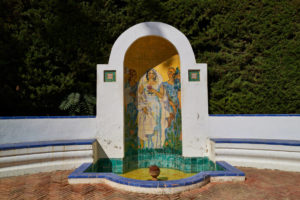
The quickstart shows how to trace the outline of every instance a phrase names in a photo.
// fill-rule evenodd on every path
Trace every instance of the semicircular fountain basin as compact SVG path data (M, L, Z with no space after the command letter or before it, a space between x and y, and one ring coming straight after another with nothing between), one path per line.
M188 190L202 186L210 182L235 181L245 181L245 174L229 164L223 161L212 162L206 157L187 158L180 155L155 152L152 151L151 154L144 153L132 156L127 156L123 159L113 159L103 158L98 160L95 164L89 163L85 163L83 164L69 175L68 180L70 184L82 184L103 183L122 190L133 192L159 194L171 194ZM157 181L152 181L149 172L149 165L156 165L162 169Z

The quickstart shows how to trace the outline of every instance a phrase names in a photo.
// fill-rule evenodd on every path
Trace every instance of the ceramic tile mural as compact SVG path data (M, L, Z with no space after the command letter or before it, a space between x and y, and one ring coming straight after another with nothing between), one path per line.
M139 149L160 149L169 152L181 154L182 149L181 134L181 96L180 73L180 66L179 57L175 48L162 38L155 37L141 39L145 42L138 41L139 45L128 50L129 52L125 58L124 83L125 143L125 155L131 156L137 154ZM144 48L140 48L140 46L148 46L145 44L157 44L155 51ZM139 52L139 57L132 52ZM132 55L132 60L127 57Z

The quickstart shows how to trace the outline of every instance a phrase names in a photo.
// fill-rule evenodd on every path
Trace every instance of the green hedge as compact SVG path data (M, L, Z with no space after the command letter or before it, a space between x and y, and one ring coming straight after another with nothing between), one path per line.
M282 113L300 113L300 14L300 1L234 0L148 0L142 1L124 0L80 1L70 0L66 1L58 0L1 0L0 8L0 116L23 115L82 115L95 113L91 109L73 108L73 112L59 108L62 102L66 101L71 94L78 94L82 97L86 96L91 97L95 96L96 80L96 63L107 63L111 48L118 36L128 28L138 23L148 21L159 21L172 25L184 33L191 42L197 61L208 64L209 98L209 113L214 114L241 114L262 113L267 114ZM86 108L90 108L96 104L91 103Z

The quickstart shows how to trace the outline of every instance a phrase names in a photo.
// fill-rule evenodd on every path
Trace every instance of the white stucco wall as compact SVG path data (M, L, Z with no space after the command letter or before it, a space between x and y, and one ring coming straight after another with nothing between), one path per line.
M62 140L96 138L96 125L100 132L104 128L96 124L96 118L47 118L43 119L0 119L0 144L24 142L37 141ZM211 138L245 138L268 139L295 140L300 140L300 116L235 116L210 116L204 120L207 120L207 124L202 126L206 128L208 133L204 136ZM201 137L201 124L197 124L195 137L197 138ZM191 120L199 118L198 116L188 115L187 113L187 119ZM191 141L188 137L184 136L183 142ZM113 139L112 135L108 135L109 139ZM194 151L199 147L195 147L190 151ZM118 138L119 142L122 143L122 139Z
M275 169L287 171L300 171L300 146L292 145L286 145L285 143L289 141L296 141L294 140L300 141L300 115L288 116L270 116L261 115L257 116L209 116L209 123L210 137L213 138L230 138L255 139L250 141L244 140L244 143L234 143L226 142L226 139L221 143L216 143L212 142L212 147L211 160L223 160L235 166L239 166L260 168ZM263 141L269 141L268 144L259 143L261 144L250 143L257 139L268 139ZM279 140L279 144L273 143L270 139ZM284 140L289 140L284 142Z
M188 70L184 70L181 75L182 83L181 95L182 101L182 139L183 137L182 144L183 156L188 157L195 157L202 156L206 155L206 139L208 136L208 104L207 81L207 64L196 64L191 67L187 69L200 70L200 82L188 82Z
M97 126L96 138L100 145L103 150L99 156L102 157L119 158L123 158L124 154L124 143L123 120L124 116L123 111L123 68L113 65L97 65L97 109L96 128ZM116 82L104 82L104 70L116 70Z
M25 142L40 141L62 140L83 139L95 138L96 132L96 118L35 118L33 119L0 119L0 144Z
M209 136L212 138L245 138L268 139L296 140L300 140L300 116L210 116L208 121L209 131Z

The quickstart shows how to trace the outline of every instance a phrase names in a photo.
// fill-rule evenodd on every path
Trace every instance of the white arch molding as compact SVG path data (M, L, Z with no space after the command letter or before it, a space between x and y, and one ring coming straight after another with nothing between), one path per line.
M164 38L174 45L180 57L181 69L181 82L182 116L182 120L183 156L187 157L206 156L208 151L206 144L208 126L207 128L208 110L207 83L207 64L197 64L195 58L191 45L185 35L177 29L167 24L159 22L144 22L131 27L121 34L114 44L112 48L108 64L97 64L97 132L96 137L103 151L99 157L120 158L124 158L124 125L123 120L124 116L123 101L123 78L124 60L126 52L132 43L141 37L150 36L158 36ZM200 82L188 82L188 70L196 70L200 70ZM116 70L116 82L104 82L104 70Z

